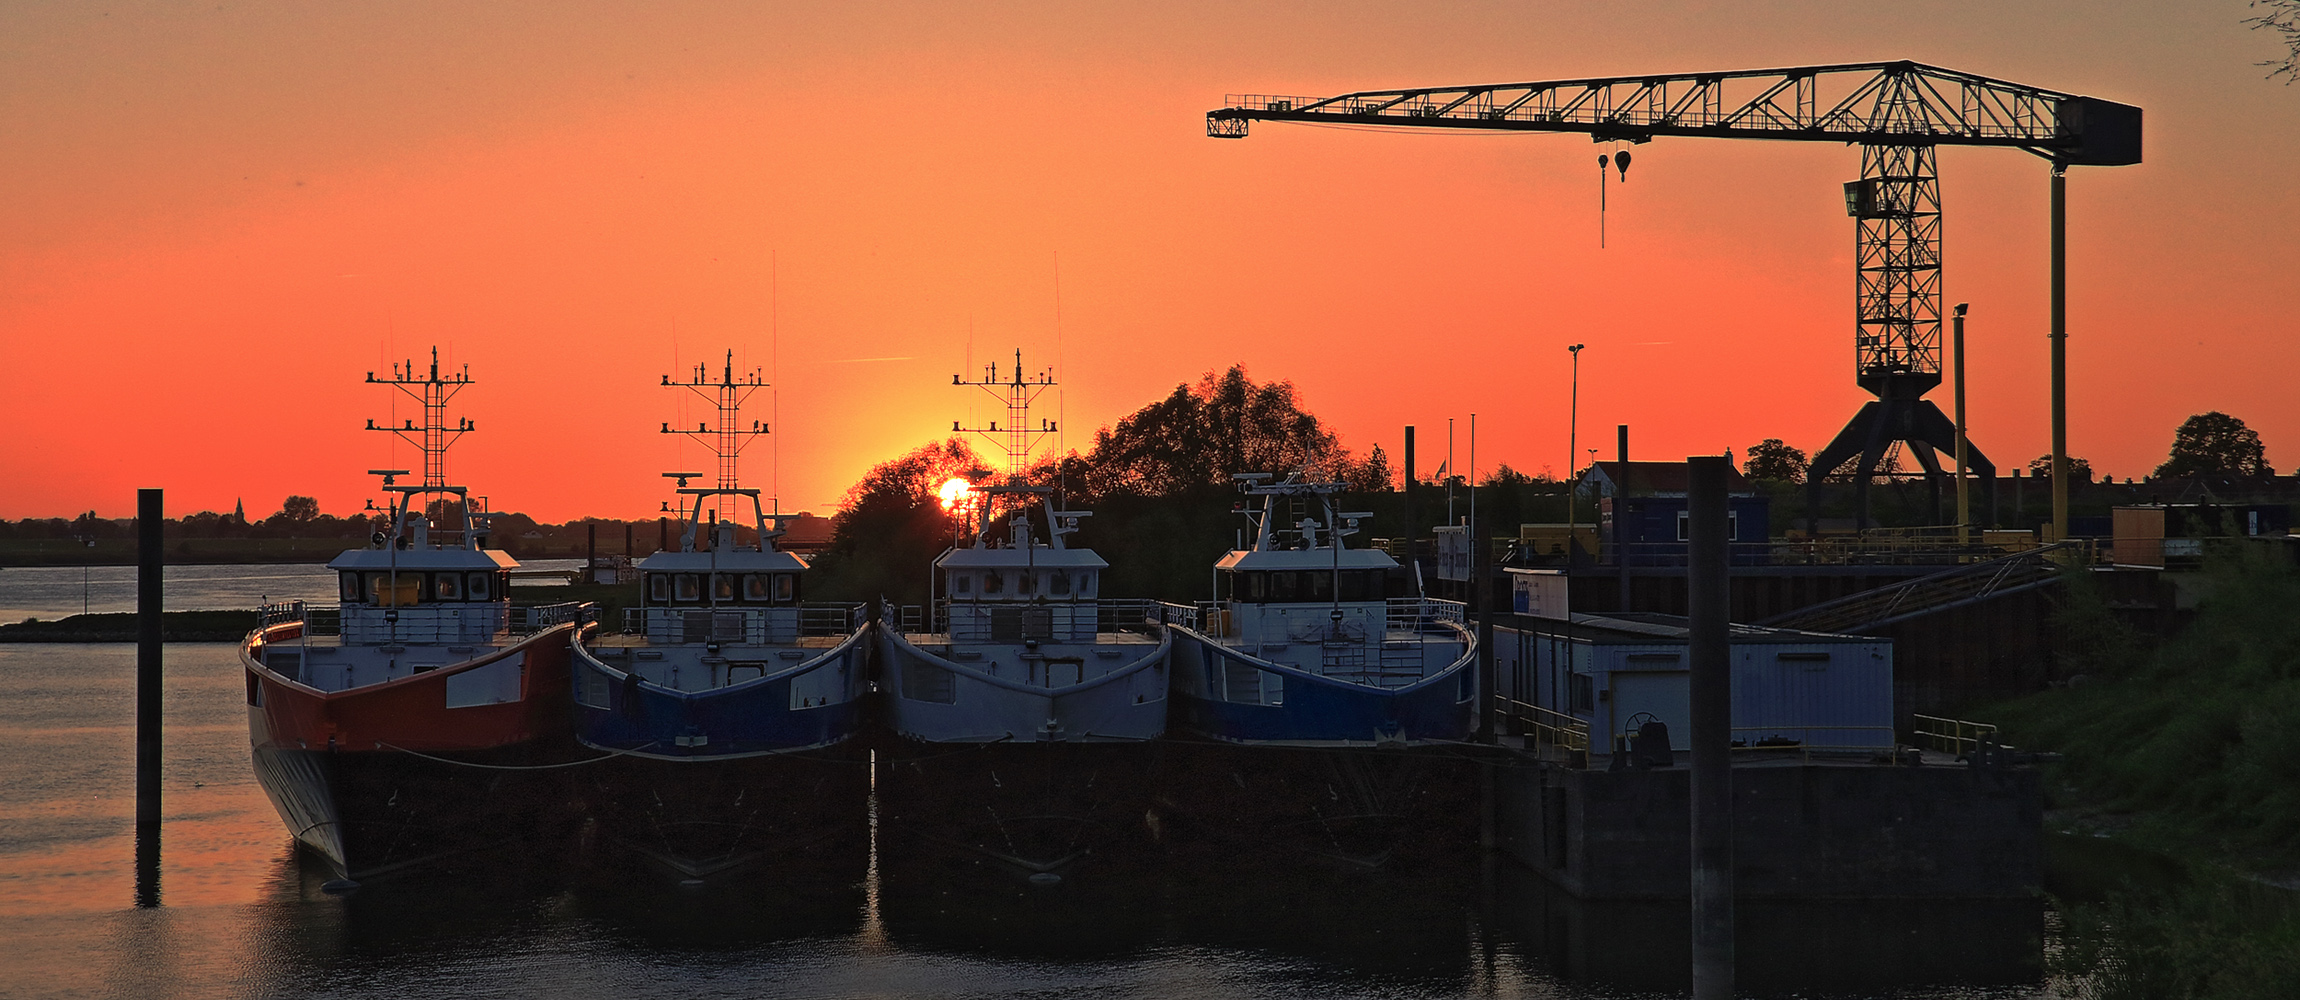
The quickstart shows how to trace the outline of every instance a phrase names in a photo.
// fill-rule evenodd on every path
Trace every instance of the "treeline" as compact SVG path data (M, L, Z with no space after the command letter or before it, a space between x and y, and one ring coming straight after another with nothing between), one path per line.
M341 517L320 513L316 499L290 495L274 515L251 519L240 513L203 511L163 521L162 535L168 559L177 562L221 563L325 560L343 549L365 545L375 532L388 529L389 514L364 512ZM138 542L135 518L100 518L87 513L77 518L0 519L0 565L65 565L133 563ZM677 545L679 521L581 518L561 523L540 522L516 511L496 516L488 544L519 558L564 558L584 555L595 530L600 554L624 554L627 539L633 554L644 555L664 544ZM786 525L786 541L812 547L829 541L830 518L808 516ZM438 510L435 504L430 516L442 523L454 523L455 512Z
M1239 542L1245 528L1235 476L1245 473L1293 473L1345 484L1339 509L1372 512L1373 521L1352 543L1369 546L1379 537L1427 536L1434 525L1448 522L1447 478L1456 486L1455 516L1468 515L1467 482L1461 477L1424 476L1414 523L1407 523L1400 471L1378 444L1359 456L1303 405L1291 383L1254 381L1241 365L1186 384L1097 434L1087 450L1040 461L1021 473L1027 482L1055 488L1064 506L1093 511L1067 543L1094 548L1112 562L1102 589L1107 596L1188 600L1207 597L1212 562ZM809 593L828 599L925 601L931 561L961 530L959 515L945 506L942 489L954 479L980 485L1004 480L1003 461L979 454L964 437L955 437L928 443L874 468L845 493L830 545L817 561ZM1553 479L1522 474L1503 464L1485 479L1479 516L1509 535L1520 522L1565 520L1565 487ZM1579 516L1588 522L1595 509L1584 499Z

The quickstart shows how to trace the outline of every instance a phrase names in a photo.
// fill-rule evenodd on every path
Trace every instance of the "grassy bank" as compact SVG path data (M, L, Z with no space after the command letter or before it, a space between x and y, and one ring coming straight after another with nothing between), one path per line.
M2085 976L2092 995L2104 998L2237 998L2290 996L2300 969L2300 909L2284 886L2300 884L2300 613L2300 571L2233 554L2211 566L2211 592L2193 625L2159 645L2117 623L2086 581L2075 582L2060 625L2076 677L2072 684L1977 713L2003 726L2002 736L2013 745L2064 754L2050 775L2052 822L2066 832L2123 843L2180 861L2183 878L2125 886L2091 899L2063 900L2068 926L2061 971Z

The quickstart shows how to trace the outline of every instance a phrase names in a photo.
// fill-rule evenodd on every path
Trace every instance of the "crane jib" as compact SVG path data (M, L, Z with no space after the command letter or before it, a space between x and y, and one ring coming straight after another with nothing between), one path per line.
M1359 92L1329 97L1236 95L1206 116L1209 136L1243 138L1252 120L1379 126L1586 133L1598 140L1642 142L1660 136L1824 141L1882 145L1969 145L2023 148L2065 165L2126 165L2141 162L2142 112L2138 107L1905 62L1752 71Z

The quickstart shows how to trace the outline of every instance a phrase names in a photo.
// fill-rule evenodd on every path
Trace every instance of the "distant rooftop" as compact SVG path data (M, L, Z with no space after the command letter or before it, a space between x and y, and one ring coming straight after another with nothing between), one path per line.
M1584 482L1596 485L1600 497L1615 495L1681 497L1688 494L1686 463L1682 462L1599 461L1584 476ZM1755 493L1749 482L1736 468L1728 468L1727 493L1742 495Z

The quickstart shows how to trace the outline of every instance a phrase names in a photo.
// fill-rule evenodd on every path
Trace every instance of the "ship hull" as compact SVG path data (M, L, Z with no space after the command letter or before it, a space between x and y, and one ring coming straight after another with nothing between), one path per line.
M558 626L458 663L384 683L327 693L278 674L263 664L262 645L298 638L297 625L259 631L242 648L254 765L259 783L297 841L326 860L337 876L357 880L406 869L452 868L471 855L555 864L581 821L580 809L557 766L587 753L574 741L569 702L567 650L574 626ZM512 698L470 705L450 683L470 685L485 670L517 674Z
M1310 864L1353 870L1422 871L1460 862L1459 845L1478 843L1480 812L1476 759L1455 747L1314 747L1251 745L1178 739L1167 742L1156 764L1157 810L1165 822L1166 849L1187 868L1247 864L1278 870Z
M962 647L981 659L964 663L946 655L953 648L930 649L893 630L881 628L880 664L889 688L887 708L891 729L905 739L938 744L975 744L1017 741L1072 742L1137 742L1162 736L1167 726L1167 670L1173 635L1161 627L1157 644L1114 646L1130 660L1104 674L1072 680L1075 675L1047 679L1046 668L1031 667L1025 658L1095 647L1046 645L1041 647L986 645ZM1002 660L1011 673L997 674Z
M1152 760L1160 748L1156 743L1007 743L954 746L906 741L883 755L876 785L881 874L893 886L933 886L968 872L1021 879L1079 879L1103 884L1154 872L1163 853L1164 821L1156 810Z
M738 870L831 871L861 878L868 852L869 756L859 740L868 646L859 633L781 674L722 688L685 692L633 679L633 674L605 665L580 646L575 655L578 738L586 745L613 757L575 775L605 852L634 854L682 878L704 878Z
M865 655L868 648L860 633L784 673L736 685L689 692L635 680L634 675L602 663L587 650L578 649L574 657L578 738L585 744L602 750L683 761L695 761L826 748L852 739L861 728L860 702L867 683Z
M869 861L869 755L851 742L831 750L679 761L625 755L577 770L576 785L596 828L594 854L603 858L636 857L674 878L703 879L734 873L834 873L839 878L861 880Z
M1469 740L1475 725L1475 679L1471 649L1437 674L1406 687L1382 688L1329 678L1240 652L1193 630L1174 625L1174 705L1177 733L1187 738L1266 746L1335 747L1453 743ZM1236 669L1282 676L1283 698L1231 701L1217 696L1225 690L1225 676Z

